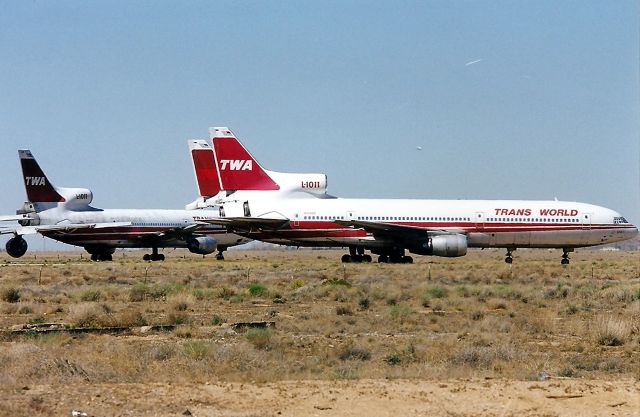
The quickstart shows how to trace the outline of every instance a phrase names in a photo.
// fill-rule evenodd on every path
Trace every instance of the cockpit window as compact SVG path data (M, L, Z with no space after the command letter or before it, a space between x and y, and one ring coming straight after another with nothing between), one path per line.
M614 224L626 224L629 222L623 217L614 217Z

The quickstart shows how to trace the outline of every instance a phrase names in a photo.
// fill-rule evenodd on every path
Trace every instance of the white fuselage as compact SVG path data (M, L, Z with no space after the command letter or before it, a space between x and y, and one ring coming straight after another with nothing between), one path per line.
M422 228L427 234L431 229L467 235L468 246L481 248L500 247L575 248L610 243L629 239L638 233L637 228L629 223L617 212L600 206L576 202L508 200L418 200L396 199L292 199L270 198L266 197L247 200L229 200L222 204L226 217L248 216L247 205L252 217L279 218L290 220L288 225L276 231L257 232L250 236L267 242L305 246L338 246L361 245L367 247L377 247L389 245L385 240L361 229L354 229L337 224L333 220L353 220L386 223Z

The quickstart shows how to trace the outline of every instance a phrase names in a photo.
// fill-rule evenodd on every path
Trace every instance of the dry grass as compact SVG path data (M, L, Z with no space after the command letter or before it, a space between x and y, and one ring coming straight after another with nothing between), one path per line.
M77 254L38 255L37 263L26 257L18 263L0 256L4 295L0 305L0 329L33 322L59 322L75 327L141 326L149 324L178 324L174 332L127 335L51 335L35 337L3 337L0 350L0 383L147 382L226 380L231 381L305 379L503 377L525 380L536 378L542 373L558 376L601 378L640 377L640 262L637 253L611 252L577 252L568 268L559 266L559 252L518 251L514 266L504 265L500 251L472 251L463 259L417 258L414 265L364 264L340 264L340 251L281 251L263 252L231 251L223 262L176 253L163 263L147 264L119 253L111 264L80 261ZM236 321L276 321L275 329L234 332L229 325Z

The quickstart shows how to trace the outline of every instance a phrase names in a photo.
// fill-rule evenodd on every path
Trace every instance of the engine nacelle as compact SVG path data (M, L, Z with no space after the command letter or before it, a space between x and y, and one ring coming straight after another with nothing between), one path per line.
M87 206L91 203L93 199L93 195L90 189L83 188L55 188L65 199L64 205L69 209L78 208L82 208Z
M28 245L25 239L21 236L17 236L8 240L5 247L7 252L11 257L18 258L23 256L26 252L28 248Z
M217 247L217 239L210 237L196 237L191 239L187 243L187 247L190 252L198 254L205 255L210 254L216 251Z
M443 235L435 236L430 239L432 255L446 257L457 257L466 255L467 251L467 239L466 235L456 234L454 235Z
M466 235L456 234L450 235L439 235L420 240L412 246L408 248L412 253L423 255L450 257L464 256L467 252L467 239Z

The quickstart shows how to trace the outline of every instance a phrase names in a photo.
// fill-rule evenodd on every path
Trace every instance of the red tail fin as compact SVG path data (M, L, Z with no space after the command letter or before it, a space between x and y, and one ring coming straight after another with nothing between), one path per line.
M215 153L221 185L224 190L279 190L280 188L265 171L237 139L229 129L224 127L210 128L210 132L215 151Z
M213 149L205 140L190 140L189 143L195 175L199 190L200 196L209 197L216 195L221 189L220 181L215 163L215 159Z
M64 202L65 200L57 191L49 181L32 154L30 150L18 150L19 154L26 191L27 197L30 202Z

